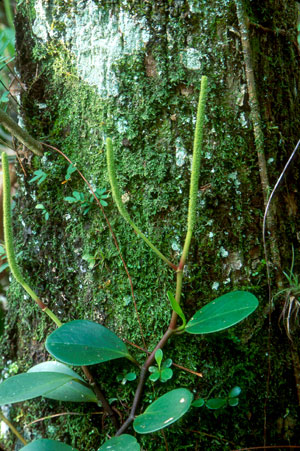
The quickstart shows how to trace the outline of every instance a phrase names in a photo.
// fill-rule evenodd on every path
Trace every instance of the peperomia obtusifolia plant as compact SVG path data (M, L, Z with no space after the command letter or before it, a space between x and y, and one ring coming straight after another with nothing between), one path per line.
M10 200L10 185L6 153L2 154L4 181L4 218L5 246L8 264L13 275L43 311L55 322L57 329L47 337L45 345L47 350L55 360L38 364L25 373L11 377L0 384L0 406L30 399L40 396L62 401L101 403L104 410L111 418L116 428L116 435L101 445L98 451L108 450L125 451L123 450L138 451L140 447L135 437L124 432L132 425L137 434L148 434L169 426L188 412L192 405L199 408L206 403L207 407L212 409L221 407L227 404L234 406L238 403L239 387L234 387L224 399L197 400L193 402L193 394L185 387L175 389L165 393L148 406L143 413L138 413L138 407L141 399L146 378L149 374L151 382L159 381L165 382L172 377L171 360L167 358L164 362L162 349L170 338L182 333L197 334L208 334L226 329L238 323L250 315L259 306L255 295L245 291L234 291L226 294L205 305L188 322L180 305L184 269L187 259L196 218L196 209L203 133L204 113L207 94L207 77L202 76L194 140L186 236L179 264L173 263L152 244L131 219L122 201L116 178L112 140L107 137L107 163L112 195L120 213L135 231L149 246L176 274L176 290L167 292L171 307L172 313L168 328L141 367L128 350L126 345L116 334L100 324L86 320L77 320L62 324L55 314L43 303L25 281L16 263L13 246ZM128 359L136 364L140 371L138 384L128 418L119 426L112 409L90 374L88 367L120 358ZM65 444L53 440L41 439L28 443L22 438L26 450L65 451L75 449ZM82 367L88 383L67 365ZM181 320L181 324L177 325L178 316Z

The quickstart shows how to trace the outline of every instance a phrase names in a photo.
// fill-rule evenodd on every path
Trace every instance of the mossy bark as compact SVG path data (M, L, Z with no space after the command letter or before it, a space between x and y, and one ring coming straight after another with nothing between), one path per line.
M262 444L265 394L268 369L266 358L268 335L267 321L260 318L269 302L262 242L262 222L264 203L248 95L240 31L234 2L229 0L116 1L46 2L33 0L21 3L16 17L18 69L26 90L22 95L22 116L33 138L61 149L83 173L94 188L109 188L105 157L105 137L113 138L118 179L124 202L134 221L143 232L168 259L177 264L185 237L193 137L201 75L207 75L209 86L195 230L184 276L182 308L188 318L205 303L233 289L247 289L258 296L261 308L250 319L229 331L204 338L182 335L172 339L163 352L175 362L203 374L202 379L177 369L168 385L156 385L154 395L149 382L140 408L145 408L153 398L175 387L190 387L197 397L223 397L235 384L242 387L240 406L214 415L211 411L194 409L178 426L164 430L170 449L197 449L222 450ZM89 192L75 172L65 184L68 164L57 152L48 149L44 157L22 158L27 177L19 170L19 187L14 211L16 247L22 252L18 262L40 297L62 321L84 318L100 322L131 342L143 345L127 276L104 217L93 203L86 214L80 205L67 202L73 191ZM268 175L271 188L299 137L299 57L296 3L281 0L276 2L245 2L252 59L261 119ZM157 344L168 324L171 314L166 292L175 290L175 273L148 248L123 219L110 198L105 208L131 276L146 343L150 351ZM270 398L267 405L268 445L298 444L299 438L291 425L297 421L297 397L289 342L282 326L277 326L283 303L278 299L272 320ZM5 335L1 342L2 358L16 360L22 372L33 364L49 357L42 344L53 325L37 311L20 287L11 280ZM106 420L102 431L99 416L90 414L98 409L79 407L91 416L44 422L44 428L32 428L33 434L64 440L78 449L97 450L107 432L114 434L112 426ZM277 239L283 270L289 268L291 242L296 250L295 272L299 269L297 216L299 203L297 187L299 168L293 165L276 199L280 208L276 220ZM126 419L133 397L134 382L121 387L116 378L123 368L121 360L94 370L108 397L121 400L114 404ZM47 404L27 402L21 414L28 418L67 410L53 402ZM159 434L137 438L147 450L164 449L164 438ZM48 175L42 184L29 183L35 169L41 169ZM41 202L50 215L48 220L34 207ZM95 266L91 269L85 259L95 257ZM290 420L288 431L283 424L287 414ZM141 351L136 357L142 361Z

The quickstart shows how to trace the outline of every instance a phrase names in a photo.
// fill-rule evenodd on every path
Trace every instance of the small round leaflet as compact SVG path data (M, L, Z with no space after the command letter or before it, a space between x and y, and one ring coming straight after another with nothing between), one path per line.
M137 441L133 436L127 434L123 434L121 435L113 438L105 442L98 450L99 451L139 451L140 447Z
M144 413L136 417L133 424L134 430L141 434L151 433L167 427L182 417L188 410L193 400L193 394L188 390L184 388L180 388L171 391L162 396L148 406Z

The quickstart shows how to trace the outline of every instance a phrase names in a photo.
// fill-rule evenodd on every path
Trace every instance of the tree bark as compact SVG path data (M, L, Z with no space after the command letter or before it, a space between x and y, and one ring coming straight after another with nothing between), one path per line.
M176 363L203 374L202 379L177 370L168 385L156 385L154 397L149 382L140 410L145 409L151 400L175 387L184 386L194 390L195 397L223 397L235 384L242 387L240 407L213 415L212 411L193 409L176 428L165 429L169 449L189 448L216 450L225 449L224 438L240 447L261 445L265 418L263 410L268 372L266 359L268 332L263 312L269 302L265 260L262 243L262 217L269 189L260 177L261 164L253 115L253 94L250 89L242 37L246 37L255 85L255 111L259 113L259 134L264 150L264 168L270 189L274 185L299 136L299 56L296 1L236 2L226 0L118 1L47 2L34 0L19 4L16 20L18 68L26 92L22 94L22 116L31 137L62 150L84 175L94 188L110 190L105 155L105 139L110 136L114 143L117 174L123 201L131 217L142 231L169 260L178 265L185 235L193 138L201 76L206 74L209 86L197 210L197 221L184 275L182 307L188 319L204 304L233 289L249 290L259 298L260 308L253 316L230 331L203 338L184 335L173 338L163 352ZM36 156L22 159L27 177L18 169L20 187L14 212L16 249L22 251L18 262L41 298L63 322L74 319L88 319L99 322L140 347L143 343L129 280L104 217L94 202L88 210L66 200L75 190L89 197L87 188L75 171L67 181L68 162L50 148L42 158ZM151 351L165 331L172 314L165 292L175 290L175 273L152 252L123 219L109 196L104 210L111 224L132 280L134 295L147 348ZM272 315L270 396L267 411L267 445L298 443L295 430L276 427L284 417L288 405L291 422L297 421L297 397L288 337L278 323L284 299L279 297ZM44 339L54 328L35 308L15 282L11 281L6 333L2 339L1 348L4 358L17 360L20 370L25 371L34 363L49 358L43 347ZM293 164L276 198L277 212L272 223L281 265L268 254L272 268L272 288L275 295L277 274L291 266L291 242L295 249L295 273L299 267L298 192L299 168ZM103 432L94 416L90 422L84 416L74 432L72 416L63 426L56 422L42 433L48 438L64 439L78 449L97 449L105 439L105 433L115 434L106 419ZM134 385L120 386L116 380L123 367L121 361L98 367L98 381L108 397L121 400L114 405L126 419L133 399ZM163 436L137 437L147 450L157 450L164 446ZM244 7L247 30L241 30L236 4ZM29 183L38 168L47 175L43 184ZM43 416L42 405L33 403L28 414ZM36 204L43 204L50 217L46 220ZM272 250L273 231L269 229L268 242ZM141 363L145 356L136 354ZM128 363L125 370L133 371Z

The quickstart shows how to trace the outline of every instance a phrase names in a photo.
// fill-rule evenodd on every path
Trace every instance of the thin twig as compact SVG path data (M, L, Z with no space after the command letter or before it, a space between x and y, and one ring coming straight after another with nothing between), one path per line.
M27 445L27 441L24 438L15 427L4 415L0 409L0 420L4 422L11 430L16 437L25 445Z
M207 437L217 439L233 445L236 446L235 443L212 434L207 433L202 431L190 430L187 432L198 433L196 434L207 436Z
M197 376L198 377L203 377L203 374L187 368L176 363L172 362L172 365L184 371L188 372ZM133 343L126 339L124 339L125 342L134 347L140 350L149 355L151 354L151 352Z
M231 451L244 451L253 450L257 450L264 449L262 450L269 449L274 449L278 450L279 448L296 449L300 449L300 446L296 445L279 445L277 446L267 446L253 447L241 448L233 450Z
M44 152L43 149L42 144L38 141L31 137L27 131L23 129L12 119L2 110L0 108L0 123L14 136L27 147L31 151L38 156L42 156Z
M78 416L97 415L103 414L103 411L99 412L82 413L76 412L63 412L46 416L35 420L23 426L26 428L27 428L32 425L37 423L43 421L50 419L68 415Z
M97 398L101 403L103 408L109 417L116 428L118 428L118 421L114 411L113 410L106 399L104 395L98 386L93 376L87 366L81 366L82 369L85 375Z
M166 435L163 429L160 431L163 437L165 443L165 447L166 451L169 451L168 444L166 437Z

